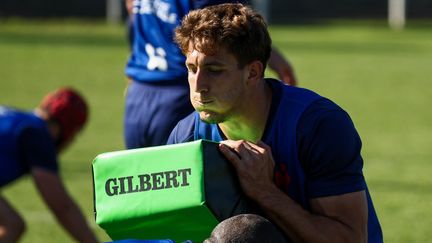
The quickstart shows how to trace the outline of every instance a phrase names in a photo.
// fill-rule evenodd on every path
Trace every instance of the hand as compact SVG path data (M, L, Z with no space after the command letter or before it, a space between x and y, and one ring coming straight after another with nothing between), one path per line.
M279 78L283 83L293 86L297 86L297 81L295 77L292 69L291 68L287 68L287 66L283 66L279 71L277 71Z
M274 161L271 152L271 148L267 145L260 141L256 144L242 140L235 141L231 140L221 141L219 146L220 150L228 160L232 163L235 168L242 188L245 194L252 199L256 199L265 191L269 188L274 186L273 178L274 170Z
M133 2L135 1L131 0L125 0L125 4L128 15L131 16L133 15Z
M297 86L297 80L295 76L293 67L292 66L286 58L274 47L273 46L270 58L268 64L271 69L276 72L280 80L286 84L293 86Z

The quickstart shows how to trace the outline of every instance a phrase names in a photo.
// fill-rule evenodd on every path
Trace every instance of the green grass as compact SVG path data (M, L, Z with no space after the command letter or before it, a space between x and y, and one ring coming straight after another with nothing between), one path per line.
M349 112L363 140L363 154L365 162L365 174L384 232L386 242L426 242L431 239L432 211L429 206L432 199L432 148L432 113L429 108L432 104L432 34L429 23L410 25L403 31L390 31L383 22L338 22L324 25L290 26L271 26L273 41L290 60L295 68L300 84L332 99ZM0 25L0 104L7 104L31 110L47 92L63 85L71 85L81 90L88 99L91 107L91 119L84 132L73 146L61 156L62 175L70 192L79 204L102 241L110 240L94 222L91 174L91 161L98 153L123 149L122 123L125 81L123 69L128 53L123 26L107 26L101 22L69 20L42 22L16 20L10 21L1 20ZM28 230L22 242L73 242L51 215L36 192L30 178L25 178L1 191L21 213L27 222Z

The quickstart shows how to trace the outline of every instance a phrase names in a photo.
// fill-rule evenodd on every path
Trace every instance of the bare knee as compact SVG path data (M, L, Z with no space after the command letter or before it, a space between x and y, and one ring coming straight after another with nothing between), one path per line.
M21 217L18 217L13 219L9 219L7 223L5 225L4 221L0 226L0 242L17 242L24 233L26 229L26 225L24 221Z
M26 224L22 217L18 216L15 221L14 223L13 230L18 239L19 237L23 235L26 230Z
M21 236L22 236L26 229L26 225L23 219L8 203L8 202L0 197L0 242L17 242Z

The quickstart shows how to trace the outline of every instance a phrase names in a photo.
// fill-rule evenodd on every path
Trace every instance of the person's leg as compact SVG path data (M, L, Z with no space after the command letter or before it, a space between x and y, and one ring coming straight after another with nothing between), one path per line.
M189 100L189 91L187 86L160 84L144 84L132 82L127 91L124 126L125 143L128 149L165 145L171 131L178 122L180 120L192 112L193 108Z
M155 103L153 108L154 112L148 127L148 136L150 141L152 141L153 145L165 145L170 134L179 121L194 111L189 98L189 90L188 86L181 86L167 86L163 89L158 91L156 94Z
M7 201L0 195L0 242L17 242L25 230L25 225L24 221L21 217Z
M284 243L286 242L283 235L279 231L272 223L263 217L253 214L241 214L229 218L219 223L213 230L210 237L203 242L206 243L224 243L228 242L245 243L258 243L262 242L277 243Z
M143 93L145 90L140 85L133 81L131 81L126 91L125 113L124 116L124 135L125 145L127 149L131 149L143 147L140 143L141 137L145 137L145 132L140 121L141 107L143 106L143 102L145 102L145 96Z

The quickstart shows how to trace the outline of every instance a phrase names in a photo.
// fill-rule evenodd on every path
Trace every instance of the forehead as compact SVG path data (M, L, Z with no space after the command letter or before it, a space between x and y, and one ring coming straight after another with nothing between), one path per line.
M219 46L215 48L210 52L212 53L205 53L202 51L197 49L194 45L190 44L189 47L187 54L186 52L187 63L205 63L212 62L232 64L233 63L237 63L237 61L234 55L228 51L225 47Z

